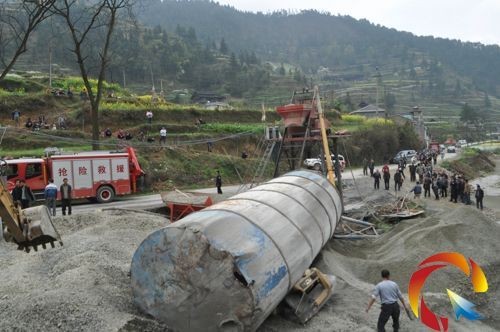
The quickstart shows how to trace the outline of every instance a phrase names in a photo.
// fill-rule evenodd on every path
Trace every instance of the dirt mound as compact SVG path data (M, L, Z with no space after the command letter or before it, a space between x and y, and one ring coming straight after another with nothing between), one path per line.
M462 158L455 160L450 161L447 168L454 173L463 174L466 178L470 179L495 171L495 161L492 160L492 154L478 150L474 150L469 154Z
M166 225L167 220L159 215L129 211L110 210L99 213L73 216L66 218L55 218L54 223L62 236L65 246L27 254L17 251L11 244L3 244L0 248L0 263L2 267L0 274L0 320L2 324L1 330L15 330L26 331L30 330L97 331L107 331L130 330L130 326L142 326L131 330L165 331L166 327L141 315L132 301L129 274L130 264L133 253L143 239L152 231Z
M459 331L491 331L500 329L500 321L494 314L500 312L500 295L498 291L500 258L497 254L500 250L500 227L474 208L447 202L426 201L428 218L418 218L401 222L390 231L375 240L357 241L346 241L332 240L322 252L316 263L321 269L337 276L341 281L332 301L305 329L295 327L275 316L264 323L261 331L278 331L285 328L296 331L310 331L325 328L332 331L371 331L376 325L378 310L371 310L368 316L364 311L371 291L380 278L381 269L386 268L390 270L393 278L400 286L403 293L407 293L408 281L420 261L433 254L444 251L455 251L472 258L484 269L489 283L489 292L485 294L474 294L470 282L462 273L452 267L448 267L438 271L429 277L424 288L426 301L435 312L450 318L450 330ZM487 318L481 322L470 322L463 319L456 323L452 318L452 308L446 293L447 287L478 305L477 310ZM423 326L417 321L411 322L404 316L401 331L424 331Z

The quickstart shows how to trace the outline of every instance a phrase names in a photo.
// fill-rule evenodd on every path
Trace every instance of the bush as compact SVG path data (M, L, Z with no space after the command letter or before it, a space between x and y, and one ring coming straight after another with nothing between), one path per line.
M356 123L360 124L365 122L367 120L366 117L359 115L352 115L346 114L348 115L343 115L341 116L341 120L346 123L351 123L355 124Z

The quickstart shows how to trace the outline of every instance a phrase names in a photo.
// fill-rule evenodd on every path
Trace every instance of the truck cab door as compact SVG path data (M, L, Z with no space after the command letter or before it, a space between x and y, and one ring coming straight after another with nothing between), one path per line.
M43 167L42 163L30 163L26 165L25 174L25 180L28 185L32 190L34 195L37 200L43 198L43 193L45 188L46 182L45 176L43 171Z

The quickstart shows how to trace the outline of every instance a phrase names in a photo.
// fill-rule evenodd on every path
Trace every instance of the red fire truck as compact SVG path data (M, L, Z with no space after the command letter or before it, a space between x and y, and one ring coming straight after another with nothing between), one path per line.
M26 158L6 160L7 166L6 173L8 190L13 190L16 179L24 179L35 195L37 199L43 198L43 191L50 178L54 179L54 183L59 187L63 183L63 179L67 178L69 183L72 187L72 195L74 199L83 198L96 198L99 203L110 202L117 196L130 194L136 191L136 180L144 174L140 166L133 148L130 147L123 151L96 151L56 155L45 158Z

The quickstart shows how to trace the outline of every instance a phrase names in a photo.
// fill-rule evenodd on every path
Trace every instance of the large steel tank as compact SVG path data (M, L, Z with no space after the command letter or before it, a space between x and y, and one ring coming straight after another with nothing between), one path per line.
M321 175L308 171L294 171L189 216L149 235L137 249L132 259L131 276L134 300L143 311L164 322L175 331L254 331L276 307L311 264L327 241L331 238L342 213L342 201L336 189Z

